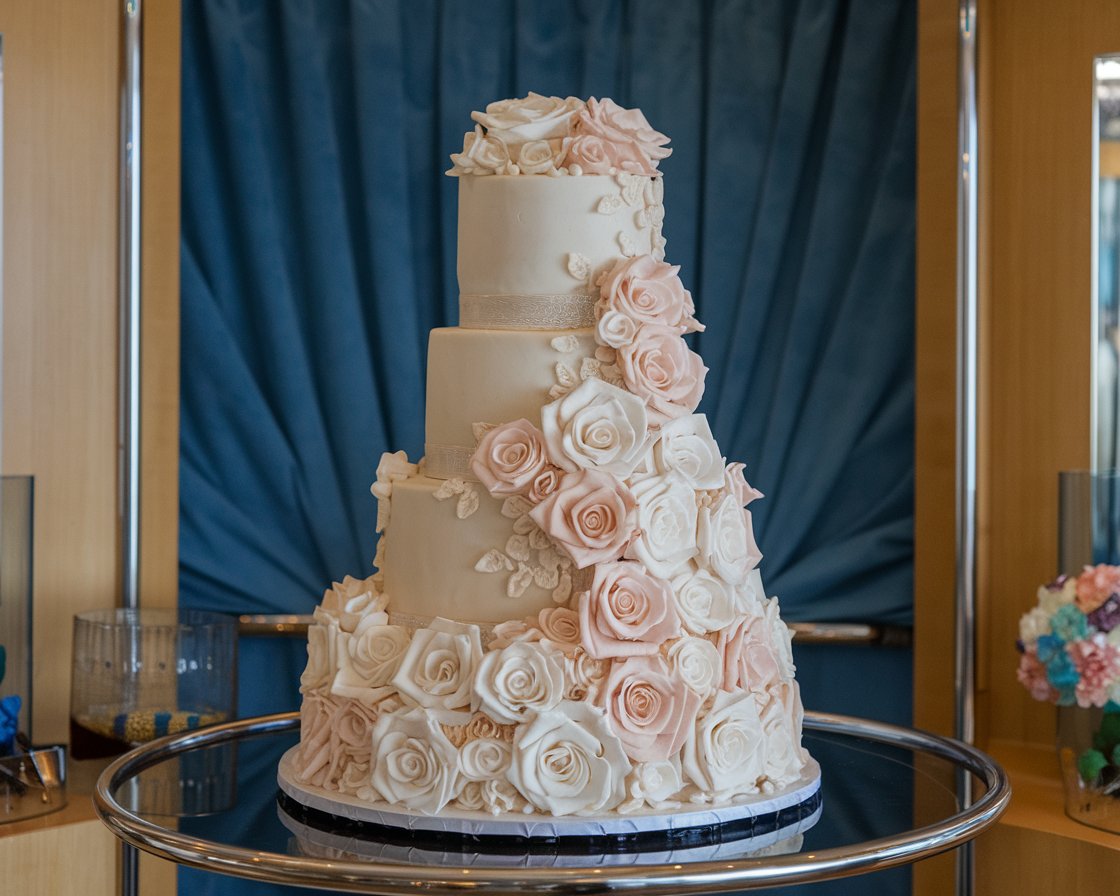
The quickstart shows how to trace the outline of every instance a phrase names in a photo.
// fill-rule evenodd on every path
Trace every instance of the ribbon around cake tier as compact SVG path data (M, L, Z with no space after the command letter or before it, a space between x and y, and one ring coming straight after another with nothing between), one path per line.
M473 449L459 446L451 446L426 443L425 449L423 474L432 478L445 480L454 478L477 481L470 467L470 460L473 454Z
M596 322L594 312L597 296L574 293L547 295L509 295L461 294L459 303L460 315L459 327L467 329L534 330L562 330L594 327Z

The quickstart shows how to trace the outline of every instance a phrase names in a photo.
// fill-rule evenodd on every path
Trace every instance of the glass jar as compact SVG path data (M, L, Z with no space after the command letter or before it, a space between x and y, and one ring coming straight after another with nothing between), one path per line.
M1057 720L1057 746L1064 789L1066 814L1075 821L1114 833L1120 833L1120 706L1112 702L1104 708L1083 708L1076 706L1059 706Z

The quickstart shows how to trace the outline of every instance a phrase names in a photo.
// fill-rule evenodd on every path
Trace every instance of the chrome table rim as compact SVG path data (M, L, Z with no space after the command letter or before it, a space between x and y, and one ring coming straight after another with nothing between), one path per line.
M442 867L318 859L245 849L202 839L151 823L123 807L112 794L131 775L188 750L299 729L299 713L291 712L230 722L191 732L172 735L147 743L116 759L100 775L93 798L98 815L119 839L165 859L210 871L277 883L390 896L408 893L460 893L483 890L492 893L602 893L641 890L643 894L712 893L823 880L885 869L945 852L974 838L994 823L1010 801L1011 789L1006 773L994 760L973 746L932 733L848 716L810 712L805 713L806 731L847 735L946 759L980 779L986 792L971 804L944 820L895 835L842 847L762 859L716 860L703 862L579 868L530 868Z

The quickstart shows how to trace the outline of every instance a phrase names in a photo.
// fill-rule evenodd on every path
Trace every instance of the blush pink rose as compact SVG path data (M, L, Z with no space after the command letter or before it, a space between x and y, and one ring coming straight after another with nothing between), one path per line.
M637 762L663 761L679 752L688 734L695 725L700 703L699 696L674 676L660 656L638 656L614 662L601 697L610 727L620 739L629 758Z
M632 538L636 502L625 484L610 474L587 469L563 475L558 488L530 511L530 517L580 569L619 558Z
M763 493L748 484L744 474L745 464L738 462L733 462L726 465L724 480L724 486L728 493L732 495L740 505L744 507L748 505L754 500L764 497Z
M534 478L525 495L528 500L535 504L539 503L554 492L558 488L563 471L553 465L548 465Z
M667 581L651 577L637 562L625 561L614 563L604 563L596 567L591 589L579 596L579 612L582 644L586 653L597 659L657 654L663 642L677 636L682 628L674 603L672 591Z
M601 287L601 298L596 312L601 315L609 311L620 313L639 324L652 323L676 328L681 332L701 331L703 327L694 319L695 308L690 292L685 289L678 275L679 266L655 260L651 255L642 255L620 261L609 274Z
M1066 649L1079 675L1076 691L1077 705L1086 708L1092 706L1101 707L1108 701L1111 690L1120 679L1120 648L1108 641L1105 635L1098 632L1089 638L1068 643Z
M698 354L691 351L676 328L654 324L644 324L639 329L632 342L618 349L617 358L624 383L629 390L647 402L651 423L658 424L693 412L702 398L707 370Z
M1048 679L1045 665L1040 662L1037 656L1035 647L1031 647L1025 650L1021 656L1017 674L1018 680L1029 692L1034 699L1041 701L1056 702L1059 696L1057 690L1050 683Z
M782 674L778 656L770 642L770 629L763 617L748 617L720 631L716 647L723 659L724 677L722 688L728 692L741 688L762 697L782 682Z
M635 146L629 143L616 143L592 134L567 138L564 142L560 162L562 166L578 165L585 174L605 175L614 170L632 170L643 165L645 161Z
M1077 579L1075 603L1080 610L1087 615L1105 603L1112 594L1120 592L1120 567L1099 564L1095 566L1086 566Z
M627 172L651 176L656 175L658 162L671 154L671 150L664 147L670 139L651 127L639 109L624 109L608 98L601 100L590 98L586 110L581 110L573 129L574 136L594 135L624 151L625 160L620 167Z
M563 607L545 607L535 619L530 618L526 623L534 623L539 626L543 639L566 655L572 653L581 641L580 632L581 632L579 615L576 611Z
M542 433L526 419L522 418L496 427L485 434L471 458L471 470L492 495L509 495L522 494L528 491L536 478L548 466L548 458Z

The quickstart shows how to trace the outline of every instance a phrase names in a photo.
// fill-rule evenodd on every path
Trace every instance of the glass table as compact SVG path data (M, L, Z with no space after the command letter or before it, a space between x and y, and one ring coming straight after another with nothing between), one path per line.
M241 877L344 892L383 894L463 892L585 894L638 890L645 894L717 893L824 880L904 865L963 845L995 822L1010 800L1010 787L1004 771L981 751L954 740L906 728L844 716L806 713L804 743L822 767L823 808L813 827L779 842L742 841L667 852L572 855L562 851L491 855L360 837L315 827L285 812L278 800L275 771L282 754L298 741L298 714L288 713L243 720L155 740L115 760L101 775L93 800L107 826L124 842L180 864ZM964 806L957 793L971 793L971 803Z

